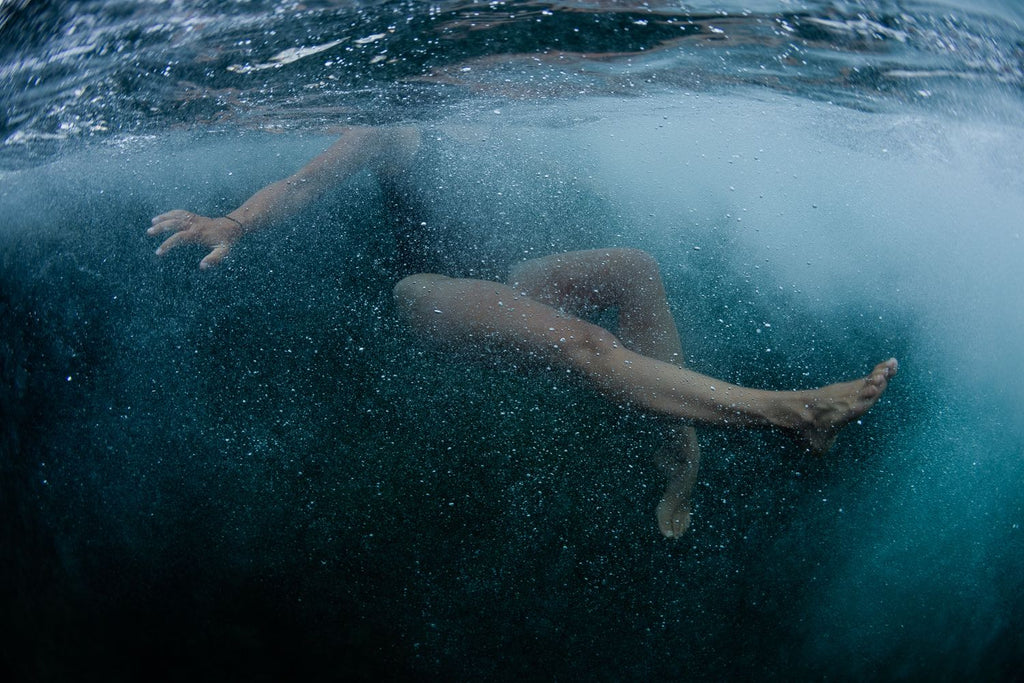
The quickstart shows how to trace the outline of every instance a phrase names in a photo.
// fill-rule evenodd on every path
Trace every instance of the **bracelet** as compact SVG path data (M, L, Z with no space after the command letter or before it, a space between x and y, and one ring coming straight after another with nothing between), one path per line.
M226 215L222 217L224 218L235 223L240 228L244 230L244 228L241 223L237 220Z

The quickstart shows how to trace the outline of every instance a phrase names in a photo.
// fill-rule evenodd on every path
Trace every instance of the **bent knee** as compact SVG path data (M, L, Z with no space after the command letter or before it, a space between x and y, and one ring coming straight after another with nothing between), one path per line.
M419 309L428 304L435 294L439 285L451 279L445 276L431 273L421 273L408 276L400 280L393 288L393 293L400 312L407 316L414 316Z
M647 276L659 274L659 267L655 258L649 253L641 249L625 247L612 250L610 251L622 265L626 267L626 272L635 275Z

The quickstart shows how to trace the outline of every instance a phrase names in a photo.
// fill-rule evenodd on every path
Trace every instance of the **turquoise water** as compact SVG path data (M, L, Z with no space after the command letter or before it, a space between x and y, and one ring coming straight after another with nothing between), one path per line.
M722 678L1012 680L1023 676L1024 351L1024 309L1022 39L1020 9L1013 3L558 3L133 3L0 3L0 358L3 659L14 680L367 678L702 679ZM485 271L500 259L602 245L640 246L659 258L690 366L734 383L784 389L845 379L894 354L902 366L886 396L821 459L807 458L777 433L700 429L703 457L690 534L674 542L660 538L652 516L663 484L648 454L657 444L654 422L546 372L454 362L419 344L393 315L390 289L401 266L376 183L363 173L275 228L246 237L219 268L200 272L198 247L155 257L149 217L176 207L219 216L327 147L346 123L418 125L432 158L418 173L430 219L446 226L437 243Z

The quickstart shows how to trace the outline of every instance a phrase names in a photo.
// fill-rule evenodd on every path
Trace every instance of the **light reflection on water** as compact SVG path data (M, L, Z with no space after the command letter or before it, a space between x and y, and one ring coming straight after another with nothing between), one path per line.
M6 110L2 133L5 164L17 166L34 157L55 154L70 140L98 140L183 126L199 129L236 125L294 129L327 128L341 121L370 122L431 118L478 98L544 100L606 95L640 96L653 93L753 85L869 110L910 107L956 112L985 110L977 95L986 91L1019 93L1022 82L1019 17L1000 18L990 12L923 4L913 12L893 3L772 3L680 9L674 3L634 6L624 3L564 3L549 7L541 3L304 3L300 4L195 2L162 4L109 2L3 4L0 64Z

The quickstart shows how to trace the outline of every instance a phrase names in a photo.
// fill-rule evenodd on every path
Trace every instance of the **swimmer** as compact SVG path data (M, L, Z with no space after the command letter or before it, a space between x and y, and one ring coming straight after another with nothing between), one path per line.
M732 385L684 368L681 341L669 308L658 266L650 255L635 249L617 248L564 253L514 264L506 283L423 273L407 275L393 288L398 309L408 323L426 339L451 349L507 352L574 374L610 400L627 403L662 419L664 445L654 457L668 482L655 511L658 528L666 538L679 538L691 525L690 501L701 455L693 424L735 427L779 428L793 435L810 454L826 453L842 428L865 413L877 401L898 369L895 358L878 364L867 376L853 381L802 391L764 391ZM327 150L290 177L266 186L224 217L208 217L179 209L156 216L146 233L153 236L169 234L156 251L159 256L182 244L200 244L210 250L199 264L204 269L220 264L243 234L274 225L296 213L357 172L368 169L384 186L408 168L420 148L419 130L409 127L352 128ZM607 309L618 310L617 335L583 319L587 313Z

